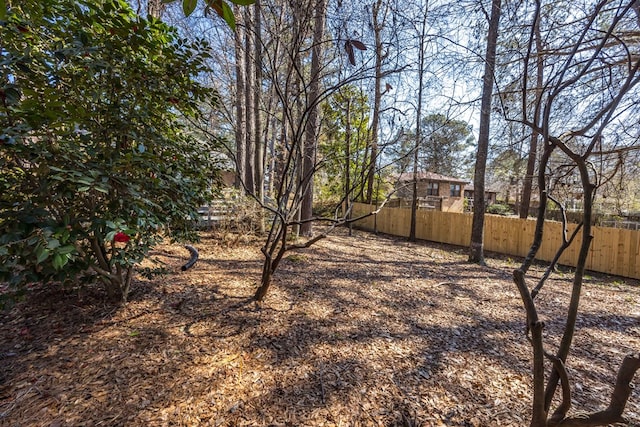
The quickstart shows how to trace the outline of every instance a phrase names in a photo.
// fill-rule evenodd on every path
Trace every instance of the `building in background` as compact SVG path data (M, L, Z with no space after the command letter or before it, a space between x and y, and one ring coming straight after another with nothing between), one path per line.
M418 209L430 209L448 212L463 212L465 207L464 196L465 188L470 184L468 180L446 176L430 172L417 173L417 182L418 204ZM411 207L413 184L414 177L413 173L404 173L397 176L396 189L396 193L398 198L391 202L391 206Z

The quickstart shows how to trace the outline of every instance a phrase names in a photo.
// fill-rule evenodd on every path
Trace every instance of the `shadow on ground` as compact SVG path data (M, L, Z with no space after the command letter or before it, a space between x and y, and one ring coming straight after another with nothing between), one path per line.
M524 425L529 412L530 352L524 333L523 309L511 277L511 260L492 259L488 268L467 263L461 250L440 245L412 244L359 233L357 239L339 235L282 262L267 300L259 305L251 299L261 267L260 253L254 245L225 248L210 240L201 245L201 259L193 270L138 283L127 307L104 304L99 291L44 288L0 317L0 362L4 366L0 380L0 425L346 425L451 426ZM591 392L576 396L576 404L596 410L624 354L638 349L640 333L637 316L631 315L640 288L621 284L625 292L612 292L605 284L608 278L594 275L594 285L585 285L588 292L576 337L575 367L590 367L579 380L582 388ZM566 280L554 280L539 298L552 345L561 326L569 288ZM639 396L635 391L628 411L640 422ZM168 251L165 261L177 268L183 260Z

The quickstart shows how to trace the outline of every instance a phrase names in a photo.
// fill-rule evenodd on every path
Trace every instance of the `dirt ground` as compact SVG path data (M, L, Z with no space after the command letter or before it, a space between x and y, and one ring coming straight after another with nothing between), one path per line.
M341 232L304 251L291 253L283 262L265 302L259 305L251 301L261 269L259 242L230 242L207 236L198 245L201 260L189 272L178 271L189 255L182 246L164 246L154 253L176 273L148 280L139 277L126 307L106 304L97 290L39 289L27 300L0 314L0 426L509 426L526 426L530 409L530 350L524 334L523 308L510 274L520 261L504 257L488 257L488 268L466 263L466 249L425 242L414 244L393 238L358 232L351 238ZM577 332L568 365L575 386L574 409L593 410L606 406L618 365L626 354L640 351L640 287L637 281L592 274L586 278ZM571 273L554 274L538 298L550 351L557 342L571 286ZM640 426L640 391L635 388L626 409L631 425ZM541 277L543 268L534 266L533 277Z

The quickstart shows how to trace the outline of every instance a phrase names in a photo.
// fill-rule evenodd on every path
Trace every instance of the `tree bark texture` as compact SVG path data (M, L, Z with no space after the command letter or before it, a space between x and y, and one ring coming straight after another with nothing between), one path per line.
M235 33L235 69L236 85L235 108L235 145L236 151L235 155L236 173L235 187L239 189L243 189L243 182L245 178L246 164L246 152L245 147L246 133L245 98L245 74L244 37L244 27L237 22ZM240 7L235 7L235 14L239 22L241 19L242 13Z
M351 100L346 98L345 121L345 161L344 165L345 171L345 186L344 190L345 210L343 214L344 216L345 214L348 221L351 217L351 204L352 200L351 177L351 140L352 136L351 125ZM349 236L352 236L352 223L349 221Z
M148 15L155 17L153 18L161 19L167 5L161 0L148 0L147 7L147 11Z
M416 227L417 219L418 199L417 188L419 152L421 144L422 134L422 105L424 85L425 57L425 47L427 11L425 9L421 26L421 30L418 42L420 42L418 60L418 95L416 113L416 131L414 148L413 171L412 194L411 216L409 240L415 243L416 239Z
M593 205L593 193L596 187L590 182L588 162L584 160L581 156L573 155L572 158L576 163L581 175L582 185L584 192L584 205L582 229L582 240L575 271L570 302L567 312L564 330L560 345L556 354L557 358L565 362L569 353L575 331L585 267L592 239L591 230L591 225ZM549 409L560 378L558 370L553 370L547 384L545 392L545 409Z
M496 49L501 11L501 0L492 0L492 4L487 41L481 105L481 113L479 129L479 135L474 180L474 204L469 261L484 264L484 248L483 244L484 230L485 200L485 184L486 166L488 154L491 109L494 80L494 74L496 59Z
M308 117L305 123L303 165L303 196L301 208L301 215L303 222L301 226L301 235L310 237L313 233L312 228L313 224L311 220L313 216L313 186L316 158L319 121L318 108L318 101L320 97L320 82L321 60L326 11L326 0L317 0L314 10L313 39L311 53L311 72L307 102Z
M584 427L605 426L618 423L627 424L628 422L623 416L624 409L633 389L631 382L636 373L640 368L640 353L638 354L632 354L625 357L618 371L615 384L613 389L608 407L604 410L596 412L571 416L564 418L557 422L549 423L549 426L576 427Z
M255 82L255 58L252 57L254 50L255 34L254 15L252 7L243 7L245 27L245 44L244 51L245 59L244 63L245 69L245 78L244 93L246 121L245 142L245 185L247 193L252 195L256 195L256 139L256 123L257 119L254 108L255 91L256 87Z
M375 177L378 152L379 122L381 109L381 100L382 92L381 88L382 82L382 65L386 55L383 51L382 38L381 34L384 27L386 17L386 13L381 10L384 5L382 0L377 0L373 7L373 24L375 43L375 71L374 94L374 104L372 114L372 120L369 143L369 153L367 179L367 188L365 202L370 203L373 201Z
M254 128L255 160L254 158L255 172L255 196L259 203L264 203L265 165L266 139L266 131L263 136L262 123L263 118L260 112L262 101L262 82L263 78L262 71L262 19L261 0L256 0L254 7L254 31L255 35L254 44L255 59L254 72L255 70L254 85L253 114L255 123ZM261 232L263 227L264 222L260 220Z
M519 212L519 217L523 219L528 217L530 208L533 183L533 179L535 175L535 167L537 162L539 133L537 129L540 121L540 104L542 93L544 70L544 61L542 51L542 38L540 28L540 17L538 16L534 23L534 34L536 50L536 78L534 114L532 120L536 127L532 129L527 160L526 170L523 182L523 186L522 195Z

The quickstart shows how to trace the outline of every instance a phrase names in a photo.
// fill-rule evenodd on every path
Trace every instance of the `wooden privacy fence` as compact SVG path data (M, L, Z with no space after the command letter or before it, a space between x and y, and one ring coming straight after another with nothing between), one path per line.
M593 237L586 267L589 270L632 278L640 279L640 231L596 226L592 228ZM485 215L484 250L515 256L524 257L528 252L532 241L535 228L535 220L503 217L494 215ZM472 214L455 213L425 210L417 210L416 238L462 246L470 246ZM411 210L404 208L383 208L377 215L368 217L357 222L358 227L398 236L409 237ZM551 261L562 242L562 222L546 221L543 236L543 243L537 254L536 260ZM581 241L580 233L560 259L559 264L575 267ZM360 216L375 210L374 206L355 202L353 209L353 217ZM576 224L568 224L568 237L576 227Z

